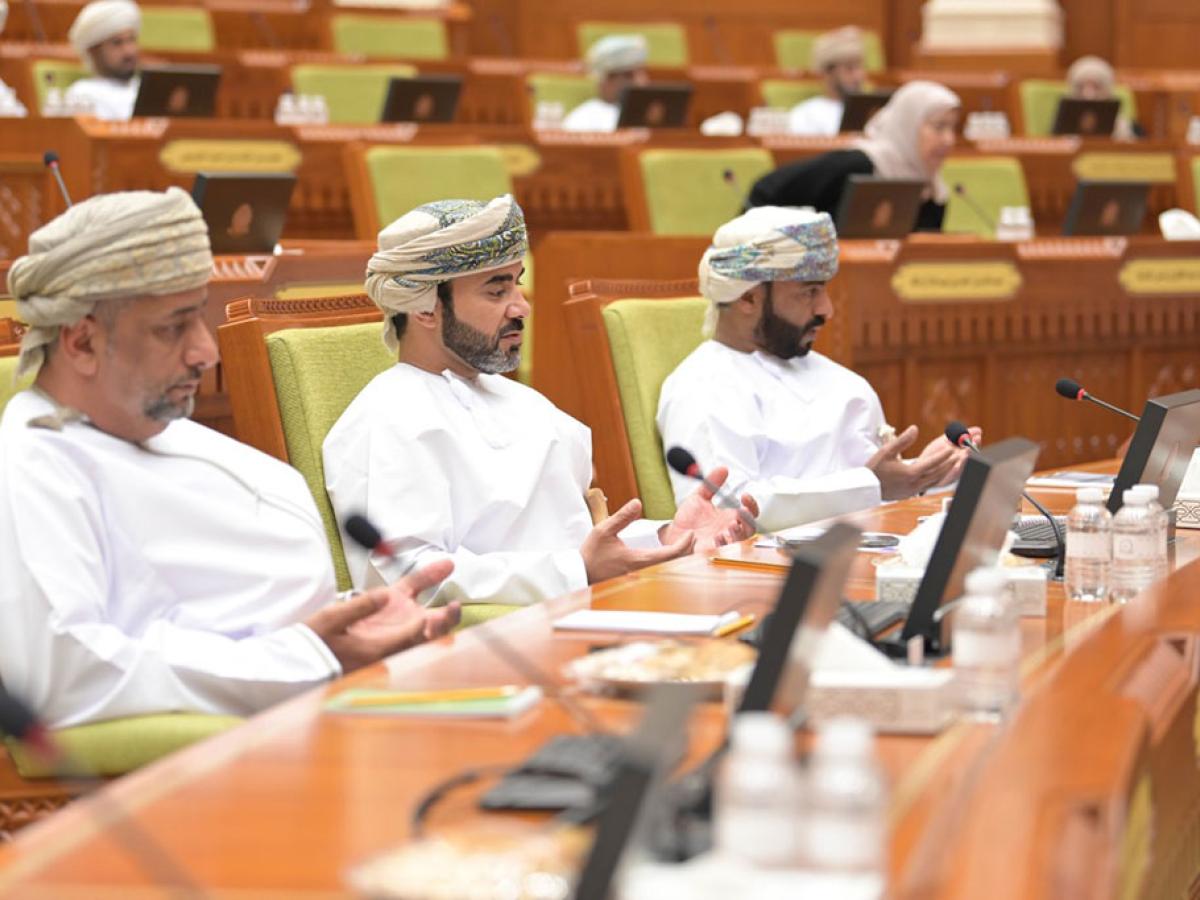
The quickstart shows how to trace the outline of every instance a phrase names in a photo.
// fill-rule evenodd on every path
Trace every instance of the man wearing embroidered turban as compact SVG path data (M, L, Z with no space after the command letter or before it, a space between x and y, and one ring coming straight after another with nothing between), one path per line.
M74 49L93 76L78 80L69 87L66 93L68 103L86 106L95 117L106 120L125 121L131 118L140 83L138 39L141 27L141 11L133 0L94 0L80 11L67 34Z
M668 377L661 388L657 420L664 447L685 446L701 460L730 469L731 483L759 499L762 527L774 530L877 505L882 500L900 499L955 479L966 455L939 436L913 461L900 458L918 436L914 425L898 436L887 426L878 396L863 378L812 349L819 331L835 314L826 286L838 270L838 246L833 224L828 214L773 207L758 207L719 228L699 265L700 290L710 303L704 342ZM686 479L670 473L677 498L690 489Z
M35 381L8 401L0 424L0 681L57 727L161 711L250 714L347 671L449 630L458 621L458 608L428 611L414 603L416 593L448 574L449 562L430 567L395 585L338 603L327 533L304 481L292 467L187 419L201 381L217 361L216 346L203 318L212 261L204 220L184 190L102 195L80 203L30 236L29 254L13 262L7 281L20 318L31 326L21 345L20 369Z
M612 132L616 130L620 115L620 104L624 91L630 87L644 85L649 81L646 69L648 51L645 38L640 34L610 35L598 40L589 47L586 63L597 85L598 96L588 100L571 110L564 120L562 126L564 130L586 132Z
M673 522L642 521L636 499L594 527L586 496L592 475L590 431L533 390L504 376L517 368L529 305L519 288L527 245L523 213L510 195L487 202L444 200L416 208L383 230L367 271L366 291L385 314L383 338L399 363L374 378L349 406L324 441L324 463L328 493L338 516L365 511L399 552L396 560L379 559L347 546L347 559L355 586L370 586L434 559L452 558L455 573L424 598L433 606L447 601L533 603L697 549L704 549L749 536L734 510L715 510L708 493L688 493ZM719 484L727 473L716 469L708 477Z
M808 99L793 107L789 116L789 131L794 134L809 136L831 136L839 133L845 100L849 95L862 91L866 75L864 64L864 41L862 31L853 25L820 35L814 42L811 53L810 70L823 76L824 93Z

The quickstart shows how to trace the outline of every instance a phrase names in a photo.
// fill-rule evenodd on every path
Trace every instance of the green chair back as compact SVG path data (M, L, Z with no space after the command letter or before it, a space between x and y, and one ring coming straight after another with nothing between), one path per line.
M647 150L638 155L651 231L658 235L710 236L718 227L739 214L746 195L756 179L774 169L773 158L768 151L758 148L724 150ZM732 172L733 180L725 178L727 172Z
M595 81L590 76L553 73L534 73L527 76L526 82L531 104L531 113L536 110L538 104L544 102L556 102L562 105L564 113L568 113L577 106L597 96L597 87Z
M212 20L208 10L202 7L168 6L142 6L142 24L139 36L139 47L148 51L212 52L216 47Z
M458 199L488 200L512 192L512 182L500 150L494 147L462 146L374 146L365 151L365 160L379 222L384 225L422 204L450 197Z
M406 65L326 65L304 64L292 66L291 78L294 91L300 94L325 96L330 122L340 124L371 124L380 122L389 80L394 77L410 78L416 74L416 68Z
M1067 82L1039 79L1025 79L1019 83L1019 92L1025 129L1024 133L1028 136L1047 136L1051 134L1060 99L1068 93ZM1120 101L1120 114L1132 121L1136 120L1136 102L1132 91L1124 85L1116 85L1115 95Z
M339 590L351 587L339 530L325 487L322 448L326 435L350 403L371 379L395 363L381 339L381 325L377 323L282 330L268 335L266 343L290 463L303 475L322 517L330 543Z
M760 89L765 106L769 107L789 109L815 96L823 95L824 87L823 82L816 80L799 80L767 79L760 82Z
M443 21L435 19L369 16L339 13L333 16L331 22L333 47L337 53L364 55L369 58L398 58L424 60L446 60L450 55L447 31Z
M649 65L663 67L685 67L690 60L685 29L680 24L669 22L650 23L644 22L619 22L585 21L578 23L576 33L581 57L586 56L587 50L599 39L612 35L640 34L645 38L647 45L647 60Z
M809 70L813 44L822 33L821 31L784 29L774 32L774 44L777 65L782 68L790 69ZM864 67L869 72L882 72L886 69L885 57L880 37L875 31L864 31Z
M29 386L32 382L32 376L27 375L18 382L14 382L18 357L14 355L0 357L0 415L1 417L8 402L15 394Z
M1008 206L1031 206L1022 166L1017 158L1004 156L972 158L949 158L942 168L942 179L951 187L961 183L972 200L992 222L998 222L1001 208ZM947 207L943 228L945 232L973 233L986 238L994 237L992 229L962 197L952 191Z
M165 713L122 718L56 730L55 739L83 771L92 775L108 777L125 774L186 746L234 727L243 720L235 716L188 713ZM16 741L9 740L5 743L18 772L24 778L56 777L52 762L48 763Z
M657 430L656 417L662 383L703 340L701 331L708 303L700 297L661 300L623 299L607 305L602 311L632 458L645 517L652 519L671 519L676 507L665 462L663 446Z
M31 69L37 103L39 112L44 106L49 89L55 87L63 91L76 81L88 76L89 72L83 65L77 62L54 59L38 59L33 62Z

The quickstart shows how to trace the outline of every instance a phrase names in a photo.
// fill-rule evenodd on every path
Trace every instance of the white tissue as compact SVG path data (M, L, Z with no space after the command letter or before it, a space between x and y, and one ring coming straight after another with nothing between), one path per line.
M1159 217L1159 226L1163 237L1167 240L1200 240L1200 219L1186 210L1175 208L1162 212Z
M701 134L707 136L727 136L736 137L741 135L743 131L743 120L736 112L726 111L705 119L700 126Z

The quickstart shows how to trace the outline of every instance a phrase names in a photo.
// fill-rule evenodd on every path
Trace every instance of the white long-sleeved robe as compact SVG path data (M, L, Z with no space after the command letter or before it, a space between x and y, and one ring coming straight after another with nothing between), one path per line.
M816 352L786 361L762 352L743 353L710 339L699 346L663 383L656 419L665 449L678 445L689 450L705 469L720 465L730 467L729 485L754 496L762 509L758 520L764 529L774 530L880 504L880 481L864 465L879 447L879 430L885 421L878 397L865 379ZM693 489L694 482L671 471L672 485L677 499Z
M816 96L804 101L791 109L789 116L789 133L804 136L834 136L839 133L844 107L843 101L821 96Z
M134 108L140 85L140 78L136 76L126 81L97 77L81 79L74 82L69 86L65 94L65 100L69 103L86 103L95 117L102 120L117 121L127 121L132 118Z
M563 121L562 128L567 131L584 132L609 133L616 131L620 116L620 106L597 98L592 98L577 106L569 112Z
M301 621L333 599L336 589L327 540L314 503L299 473L278 461L196 423L180 419L140 447L77 421L56 431L26 425L54 408L43 396L26 390L12 398L0 420L0 681L56 727L163 710L251 714L341 673L340 666L328 647Z
M452 575L424 598L431 604L459 601L528 604L586 587L588 578L579 549L593 526L585 498L592 474L590 430L560 410L539 393L504 376L484 374L470 381L445 370L438 375L401 362L375 377L351 403L325 439L323 451L327 490L340 522L352 513L365 513L400 552L393 562L369 555L346 539L346 558L356 588L394 581L413 568L447 556L456 562ZM633 546L658 546L657 523L645 520L630 525L620 537Z

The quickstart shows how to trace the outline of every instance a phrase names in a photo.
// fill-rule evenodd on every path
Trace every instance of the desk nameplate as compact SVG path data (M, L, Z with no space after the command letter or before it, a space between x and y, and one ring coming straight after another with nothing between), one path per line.
M897 268L891 280L891 288L902 301L912 303L990 302L1011 300L1022 286L1022 277L1016 265L1006 261L905 263Z

